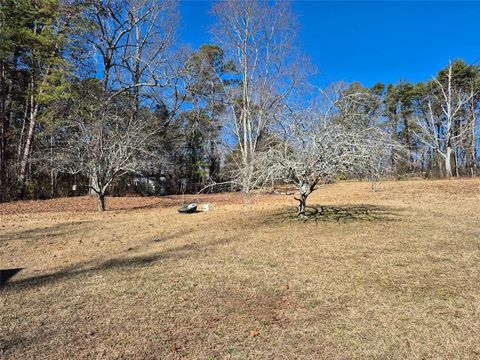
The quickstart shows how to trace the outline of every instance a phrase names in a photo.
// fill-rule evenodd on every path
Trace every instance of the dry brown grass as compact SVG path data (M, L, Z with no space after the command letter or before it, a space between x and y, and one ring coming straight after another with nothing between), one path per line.
M193 359L300 358L304 359L395 358L480 358L480 180L383 182L380 192L372 193L367 183L347 182L326 186L315 193L309 201L319 210L308 221L294 220L292 210L295 203L291 196L276 195L247 198L237 194L205 196L200 200L212 203L212 212L180 216L175 210L180 198L109 198L110 212L96 214L93 200L86 198L0 205L0 268L24 268L1 289L0 358L36 359L91 358Z

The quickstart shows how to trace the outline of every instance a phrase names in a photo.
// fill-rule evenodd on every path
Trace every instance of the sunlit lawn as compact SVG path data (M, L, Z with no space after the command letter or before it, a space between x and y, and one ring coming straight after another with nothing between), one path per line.
M293 197L279 194L245 197L239 194L206 195L197 200L211 203L211 212L182 215L175 212L182 198L108 198L109 212L96 213L94 199L81 198L0 205L0 269L22 269L9 280L0 292L0 358L36 359L85 358L207 359L376 358L480 358L480 180L383 182L379 192L371 192L369 183L347 182L325 186L312 195L309 221L295 220Z

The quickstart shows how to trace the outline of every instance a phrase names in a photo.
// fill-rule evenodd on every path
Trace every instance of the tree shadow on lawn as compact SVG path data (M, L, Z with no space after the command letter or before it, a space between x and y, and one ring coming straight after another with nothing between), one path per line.
M349 204L345 205L311 205L306 207L306 213L304 217L297 217L297 208L288 207L274 213L266 217L266 222L273 221L281 222L290 221L338 222L354 222L358 221L381 222L398 221L398 218L400 209L376 205L364 204L356 204L354 205Z
M76 221L65 222L57 224L50 226L44 226L25 230L15 231L4 234L0 234L0 242L19 240L44 240L53 237L58 238L65 235L69 234L73 231L84 231L93 227L97 221L89 220L82 220Z
M21 289L45 285L49 283L70 279L77 276L84 275L93 275L105 271L116 269L132 269L148 266L155 262L168 259L173 259L177 260L189 257L204 256L205 252L228 243L234 240L233 238L225 238L205 243L198 243L194 242L177 247L150 254L145 254L134 256L127 256L134 248L130 248L121 256L103 261L94 260L81 263L61 269L55 272L31 277L14 281L9 281L4 288L5 290L10 289L13 291ZM158 242L158 239L154 239L153 242Z
M146 204L142 204L129 207L130 206L121 206L117 207L113 206L110 208L107 207L107 211L116 211L127 212L137 210L161 209L172 207L176 204L175 203L172 199L168 198L164 199L163 199L150 203Z
M12 268L10 269L0 269L0 289L6 284L8 280L14 276L24 268Z

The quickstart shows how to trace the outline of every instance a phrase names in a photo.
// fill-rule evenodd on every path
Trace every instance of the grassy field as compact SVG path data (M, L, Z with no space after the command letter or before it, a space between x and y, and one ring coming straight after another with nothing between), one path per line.
M430 181L420 180L382 183L379 192L371 192L368 183L346 182L321 187L309 200L316 209L307 221L294 219L294 197L282 195L243 196L239 194L204 195L198 201L211 203L211 212L182 215L175 213L182 198L108 198L107 203L111 210L102 214L95 212L96 203L90 198L63 199L0 205L0 269L22 268L0 291L0 359L39 359L103 358L110 359L351 359L434 358L457 359L480 358L480 179L470 180Z

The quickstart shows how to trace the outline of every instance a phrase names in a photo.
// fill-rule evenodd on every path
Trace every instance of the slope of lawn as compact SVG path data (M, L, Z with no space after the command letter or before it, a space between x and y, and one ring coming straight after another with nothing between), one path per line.
M322 187L310 197L309 220L295 220L293 197L279 194L246 197L240 194L202 195L197 201L210 203L211 212L182 215L175 212L181 204L181 197L127 198L108 198L107 203L111 210L97 214L94 200L86 197L4 204L0 204L0 269L21 269L0 289L0 359L68 359L77 358L134 359L241 359L454 358L480 358L480 179L442 181L417 180L381 183L379 192L372 192L367 182L343 182Z

